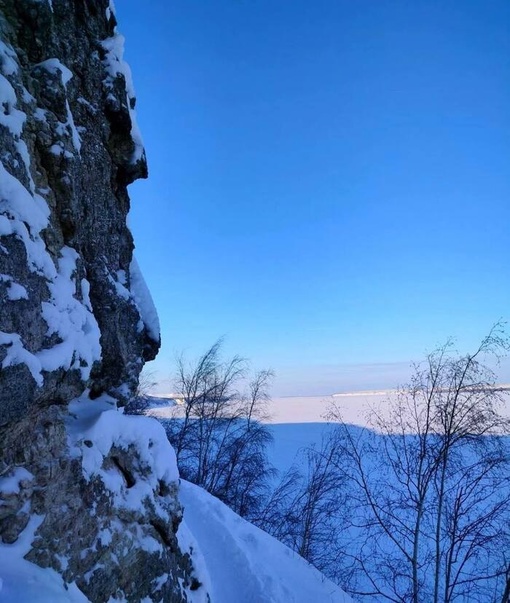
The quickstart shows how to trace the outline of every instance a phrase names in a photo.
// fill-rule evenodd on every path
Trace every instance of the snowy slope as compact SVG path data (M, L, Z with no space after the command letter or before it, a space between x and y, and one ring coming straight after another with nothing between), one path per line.
M178 539L183 552L190 552L194 566L194 575L202 586L194 590L185 589L191 603L208 603L207 592L212 603L349 603L351 599L319 572L291 550L261 530L242 519L217 499L198 487L182 480L179 495L184 508L184 519L178 531ZM165 435L158 423L148 418L126 416L114 410L102 399L83 404L78 400L72 404L72 420L68 426L70 444L84 438L95 442L95 446L84 448L83 470L101 472L101 460L114 441L122 448L122 437L131 443L137 429L140 447L152 451L155 479L170 471L169 479L177 479L174 458L166 437L160 446L158 431ZM24 559L43 517L34 515L16 543L9 545L0 543L0 603L86 603L88 599L75 584L65 585L60 575L52 569L43 569ZM17 489L19 480L26 478L26 472L20 472L12 477L0 480L0 486L4 491ZM130 503L135 506L148 494L144 491L135 492L135 488L130 488ZM104 480L114 491L117 486L104 471ZM149 437L153 443L152 448L143 444ZM145 599L143 603L153 603Z
M193 603L207 602L206 591L210 593L212 603L352 603L352 599L300 557L278 541L238 516L217 499L195 485L183 481L181 485L181 500L184 506L184 520L179 529L178 536L182 550L188 550L192 546L192 556L197 576L204 587L187 592ZM65 586L60 576L54 570L41 568L23 559L23 555L28 552L33 535L42 518L34 517L16 545L0 545L0 602L7 603L35 602L40 603L84 603L89 601L74 584Z
M180 498L184 508L184 520L178 532L181 543L189 541L189 532L199 544L200 552L194 559L197 566L201 562L204 567L197 567L197 572L205 586L210 582L211 603L351 603L352 599L294 552L261 530L241 518L217 499L195 485L182 481Z

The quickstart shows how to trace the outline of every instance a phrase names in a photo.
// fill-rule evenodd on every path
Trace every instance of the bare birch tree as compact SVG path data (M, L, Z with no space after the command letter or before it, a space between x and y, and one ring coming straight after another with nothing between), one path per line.
M424 365L416 366L411 383L388 401L390 413L371 413L372 429L355 435L352 429L341 423L337 435L337 446L341 453L343 471L353 487L351 520L345 530L352 542L345 547L344 566L352 578L351 592L368 600L419 603L487 602L497 600L490 594L498 582L505 590L507 565L505 555L509 542L505 526L510 519L508 440L502 436L508 433L509 423L500 413L504 400L503 391L496 385L496 376L485 362L508 350L508 341L499 322L473 354L457 355L450 341L428 356ZM342 421L337 409L332 409L331 419Z

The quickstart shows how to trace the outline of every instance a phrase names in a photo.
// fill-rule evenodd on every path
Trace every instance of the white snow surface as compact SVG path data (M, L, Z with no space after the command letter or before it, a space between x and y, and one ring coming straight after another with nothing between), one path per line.
M34 192L35 187L32 176L30 172L30 159L28 149L24 140L22 140L21 136L26 119L26 114L17 108L17 101L16 92L8 77L18 73L18 65L14 50L6 44L2 42L0 45L0 68L1 72L0 77L0 123L6 127L12 135L14 144L24 164L32 192ZM23 94L27 99L32 98L25 88Z
M338 587L290 549L258 528L238 516L225 505L202 489L182 480L180 494L184 509L184 530L189 531L198 543L204 566L197 567L197 577L200 581L204 574L206 582L210 582L211 602L227 603L352 603L352 599Z
M160 338L160 326L158 314L150 292L146 284L136 259L134 256L130 265L130 283L131 293L140 313L143 322L151 339L157 342Z
M16 301L22 299L28 299L28 293L25 287L14 281L10 275L0 274L0 282L6 283L7 287L7 298L12 301Z
M39 66L44 68L47 71L53 74L56 74L60 76L63 84L66 85L72 79L73 75L70 69L65 66L59 59L55 58L50 58L40 63L39 62Z
M52 282L48 284L51 295L50 301L42 303L42 315L48 325L48 335L57 334L62 341L51 348L37 353L43 370L52 371L61 367L67 370L72 369L80 370L82 379L86 380L89 376L93 361L101 358L100 330L92 310L91 303L88 295L90 287L87 281L83 278L80 284L80 291L83 301L79 301L76 297L77 282L72 278L76 268L76 263L79 257L77 251L65 245L62 249L57 272Z
M0 544L0 602L5 603L88 603L87 599L74 583L65 586L62 578L57 572L49 568L42 568L22 558L28 552L36 530L43 521L44 516L33 515L19 539L13 545Z
M16 301L22 299L28 299L28 293L25 287L24 287L18 283L11 281L8 288L7 295L8 299L12 301Z
M26 481L32 481L35 477L28 471L22 467L16 467L11 474L0 477L0 491L4 494L15 494L20 492L20 486L21 482Z
M137 326L139 333L145 327L151 339L157 342L160 338L160 326L158 314L150 292L146 284L142 273L134 254L129 269L129 284L125 270L119 270L114 274L108 273L107 278L119 297L134 302L141 318Z
M99 476L115 496L117 504L127 507L140 510L145 497L154 498L153 493L157 488L159 480L170 482L178 480L178 470L174 451L169 442L162 426L157 420L147 417L124 415L122 411L118 410L114 399L105 394L96 400L91 400L84 395L70 403L69 410L72 418L68 421L67 427L71 446L82 458L82 466L84 477L88 479L95 475ZM133 446L140 461L152 469L145 480L139 479L133 487L126 490L124 480L120 474L107 471L103 467L103 460L113 447L126 449ZM89 445L83 445L83 441L88 441Z
M127 104L131 121L131 134L135 147L132 162L135 163L143 157L144 153L144 148L143 141L139 127L137 123L135 110L131 108L131 100L135 98L135 93L130 66L123 59L125 38L116 31L112 37L103 40L102 45L106 52L106 56L104 63L106 69L108 73L108 77L105 81L106 86L111 86L111 81L119 76L123 76L125 81L127 98ZM110 2L108 9L114 12L113 2Z
M0 331L0 345L6 345L6 355L1 364L0 367L3 368L20 364L25 364L29 370L33 378L39 387L43 385L42 366L38 358L24 347L21 337L17 334Z
M6 76L14 74L18 71L18 67L16 59L16 54L14 50L4 42L0 40L0 71Z
M41 265L48 267L52 278L47 281L51 296L50 300L41 304L42 315L48 326L48 335L57 334L61 341L52 347L33 354L26 349L20 336L15 333L0 332L0 344L6 345L6 356L2 362L1 368L23 363L27 365L34 379L39 386L43 385L42 371L52 371L59 368L79 370L84 380L88 378L93 362L101 358L100 331L92 310L88 295L89 287L84 278L80 284L83 302L76 298L77 283L73 277L78 257L76 251L69 247L64 247L61 251L61 256L57 271L50 258ZM26 290L20 285L10 285L10 300L29 297ZM46 256L41 255L42 260Z

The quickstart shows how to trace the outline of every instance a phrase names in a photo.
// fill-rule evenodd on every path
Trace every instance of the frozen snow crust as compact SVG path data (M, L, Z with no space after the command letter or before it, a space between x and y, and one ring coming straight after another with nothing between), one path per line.
M133 259L133 240L125 222L130 204L126 185L147 173L143 143L136 123L134 90L128 65L123 60L123 38L117 31L114 12L108 0L95 2L8 0L3 2L0 28L0 238L0 424L23 417L35 405L68 401L88 388L97 396L105 391L122 401L132 393L144 361L154 357L159 346L159 328L152 300Z

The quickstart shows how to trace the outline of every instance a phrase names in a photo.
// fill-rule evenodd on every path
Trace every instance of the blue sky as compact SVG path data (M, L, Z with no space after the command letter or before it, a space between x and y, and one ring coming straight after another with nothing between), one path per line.
M272 367L277 374L276 394L320 394L338 390L389 387L406 378L409 361L418 359L450 336L456 337L462 350L470 349L500 317L508 318L510 303L510 68L510 3L501 1L317 0L153 0L148 10L137 0L122 0L117 7L120 31L126 36L126 57L131 66L138 100L137 111L149 161L149 179L132 185L130 223L135 236L137 256L160 313L164 346L154 366L163 378L169 376L175 351L186 350L196 355L225 334L227 352L250 357L256 367Z

